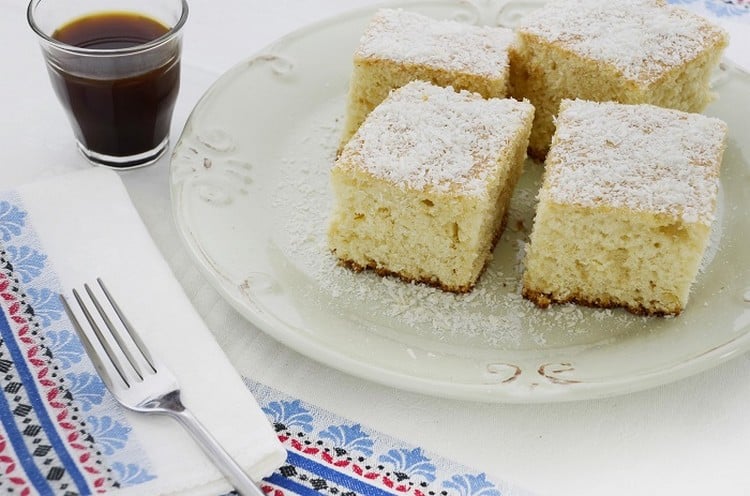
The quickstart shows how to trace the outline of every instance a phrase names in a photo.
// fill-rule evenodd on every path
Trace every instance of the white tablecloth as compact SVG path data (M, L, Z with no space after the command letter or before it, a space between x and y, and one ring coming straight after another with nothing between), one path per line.
M602 400L546 405L481 404L440 399L391 389L342 374L291 351L252 326L229 307L203 277L181 244L170 216L167 158L154 166L121 174L127 187L153 237L208 326L218 331L219 344L245 347L246 362L243 372L263 383L454 460L543 495L646 494L750 494L750 415L750 356L745 355L700 375L652 390ZM0 84L0 138L2 186L6 187L89 167L76 151L68 123L50 87L39 49L25 21L25 1L0 0L0 40L3 50ZM185 33L183 85L173 125L173 142L202 92L225 70L287 32L308 23L370 2L366 0L276 0L191 0L191 16Z

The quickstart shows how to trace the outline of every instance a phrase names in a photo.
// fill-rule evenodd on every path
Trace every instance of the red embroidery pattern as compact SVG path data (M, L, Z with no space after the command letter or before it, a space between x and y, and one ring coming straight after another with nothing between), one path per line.
M16 295L10 290L11 282L5 273L0 272L0 300L5 308L5 313L16 327L16 333L19 343L23 345L27 361L35 375L41 393L45 396L51 410L51 417L55 419L60 429L61 438L66 441L71 453L77 460L83 470L91 476L91 485L96 488L99 493L105 492L106 477L95 465L95 457L88 451L88 447L80 442L81 435L75 422L69 418L68 406L58 398L61 391L57 382L50 377L49 364L40 354L42 348L39 343L35 341L30 330L29 321L22 314L23 306Z
M7 454L7 449L8 443L4 437L0 434L0 477L7 478L8 481L15 486L21 496L28 496L31 492L31 488L29 484L23 476L16 473L17 461Z
M363 466L345 455L339 456L325 449L305 444L298 439L279 432L278 438L283 445L308 457L323 462L339 472L365 480L370 484L379 485L389 490L406 495L421 496L429 496L417 486L400 483L390 473L384 473L379 466L377 470L370 466ZM267 495L272 487L268 486Z

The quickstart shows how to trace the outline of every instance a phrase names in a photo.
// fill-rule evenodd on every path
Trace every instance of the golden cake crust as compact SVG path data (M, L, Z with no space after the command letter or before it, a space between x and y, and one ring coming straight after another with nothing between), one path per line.
M579 294L573 294L561 299L549 293L534 290L524 287L522 290L522 296L526 299L534 303L537 307L544 309L548 308L552 304L566 304L570 303L593 308L601 308L605 309L614 308L622 308L635 315L654 317L676 316L681 313L682 308L678 306L673 306L666 309L655 309L639 304L635 305L629 302L624 302L603 296L604 297L591 298L585 295Z

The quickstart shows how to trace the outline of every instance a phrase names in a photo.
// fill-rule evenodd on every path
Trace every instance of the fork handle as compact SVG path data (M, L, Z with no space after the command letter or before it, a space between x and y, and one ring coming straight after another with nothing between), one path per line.
M210 459L228 480L238 493L243 496L265 496L265 494L243 470L231 456L188 409L170 412L188 431Z

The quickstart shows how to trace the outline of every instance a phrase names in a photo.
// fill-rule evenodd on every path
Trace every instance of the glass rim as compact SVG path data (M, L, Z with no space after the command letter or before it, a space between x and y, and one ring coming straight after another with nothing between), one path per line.
M80 55L97 56L109 56L126 55L138 53L160 46L174 39L180 32L187 20L189 12L189 8L187 0L179 0L182 8L179 20L165 33L157 38L141 44L133 46L120 48L108 48L104 49L80 47L62 42L45 33L36 22L34 16L34 8L43 0L30 0L27 9L27 21L30 27L40 39L46 43L66 52ZM96 11L91 13L95 15ZM103 10L102 13L107 12Z

